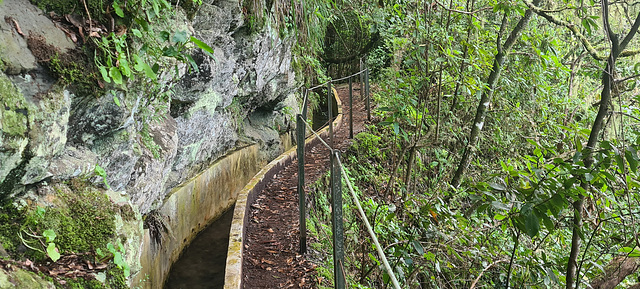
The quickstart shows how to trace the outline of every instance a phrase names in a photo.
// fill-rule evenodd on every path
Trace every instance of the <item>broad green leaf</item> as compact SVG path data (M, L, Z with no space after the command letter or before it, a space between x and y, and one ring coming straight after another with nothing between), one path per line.
M156 79L157 81L157 75L155 71L146 63L143 63L142 65L146 76L151 79L155 81Z
M122 74L121 74L120 70L116 67L111 67L109 71L109 76L113 79L114 83L119 84L123 84Z
M493 201L491 204L494 208L504 210L509 210L509 207L505 204L499 201Z
M503 215L498 213L498 215L497 213L494 217L495 220L500 221L506 218L506 215Z
M126 58L123 58L119 59L119 67L122 75L130 78L132 74L131 70L129 66L129 63Z
M102 66L98 66L98 68L100 72L103 79L104 80L108 83L111 83L111 79L108 74L106 67Z
M524 213L525 223L524 222L525 233L532 238L536 236L538 234L540 227L540 223L538 217L534 214L532 210L528 209L527 212L522 212Z
M160 39L165 41L169 41L170 37L170 33L166 31L160 31L159 33L159 37Z
M132 33L137 37L142 38L142 34L140 30L133 28L135 29L131 29Z
M107 245L107 249L113 254L117 253L116 252L114 245L112 243L108 243Z
M49 243L54 241L56 237L56 235L54 231L50 229L48 229L43 232L43 236L46 238L46 242Z
M56 247L55 243L48 243L47 249L47 254L51 259L51 260L55 262L60 259L61 256Z
M185 31L179 31L175 33L172 40L175 43L185 43L187 40L187 32Z
M124 18L125 16L123 11L117 1L114 1L112 5L112 6L114 9L114 11L119 17Z
M102 167L97 164L96 165L94 169L95 174L102 177L106 177L106 172Z
M141 59L137 54L134 54L133 56L135 64L134 65L134 69L139 72L142 72L144 69L144 63Z

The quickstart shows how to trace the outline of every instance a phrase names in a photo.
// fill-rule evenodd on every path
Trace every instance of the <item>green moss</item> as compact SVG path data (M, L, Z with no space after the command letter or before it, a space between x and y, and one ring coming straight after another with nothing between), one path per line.
M128 289L129 287L127 284L126 279L123 274L122 270L121 270L115 266L112 266L107 272L107 280L106 280L109 287L109 288L118 289Z
M0 242L7 252L15 252L20 243L18 236L21 226L24 221L24 213L16 208L13 204L9 203L0 206Z
M20 113L11 110L7 110L2 113L2 117L0 120L2 124L2 132L10 136L22 136L26 133L27 129L27 120L26 116Z
M93 61L89 59L86 52L79 49L75 49L63 54L56 53L50 60L48 64L50 71L66 85L71 86L74 91L80 95L91 95L96 96L105 91L97 85L99 79L96 67Z
M4 74L0 74L0 104L4 105L5 110L9 110L24 109L25 105L24 97L13 84Z
M63 278L65 282L64 288L75 289L101 289L106 288L104 284L97 280L89 280L82 278L70 279L72 278Z
M55 207L44 209L34 209L28 215L22 231L26 232L30 231L41 236L43 231L50 229L56 233L55 243L62 254L69 253L91 252L98 248L104 248L115 234L115 211L114 206L105 194L89 187L75 184L73 193L62 190L57 190L56 194L61 204ZM31 249L30 253L35 260L47 257ZM38 246L37 240L30 238L25 241L33 246Z

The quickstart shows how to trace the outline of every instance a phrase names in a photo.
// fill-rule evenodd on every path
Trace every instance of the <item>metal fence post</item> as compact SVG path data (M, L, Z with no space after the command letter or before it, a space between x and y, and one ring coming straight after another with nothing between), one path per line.
M302 116L305 121L307 118L307 109L308 105L307 105L309 94L309 90L307 89L304 90L303 99Z
M327 84L327 98L328 106L329 126L330 145L333 149L334 145L333 128L333 121L332 123L333 117L333 111L332 107L333 101L333 93L331 87L331 82L330 80Z
M352 79L351 75L348 79L349 87L349 127L350 129L349 134L349 138L352 139L353 139L353 96L352 83Z
M360 80L360 95L362 98L363 94L363 90L364 78L363 71L364 67L362 58L360 58L360 72L359 76Z
M298 169L298 184L297 188L299 200L299 216L300 246L300 254L305 254L307 249L306 242L306 195L304 189L304 164L305 162L304 158L305 150L305 121L302 115L298 113L297 118L297 147Z
M342 195L341 190L341 170L336 159L340 156L339 152L336 150L332 150L331 155L331 160L332 210L333 236L334 270L334 284L336 289L345 289L344 268L344 244L343 221Z
M366 104L367 114L367 118L370 122L371 118L371 113L370 109L371 109L370 105L369 82L369 70L370 69L366 68L365 73L365 86Z

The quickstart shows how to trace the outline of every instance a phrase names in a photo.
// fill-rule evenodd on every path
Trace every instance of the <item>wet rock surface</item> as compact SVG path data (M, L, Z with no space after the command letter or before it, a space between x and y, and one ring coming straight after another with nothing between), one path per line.
M189 51L200 69L188 71L186 65L178 64L179 78L160 75L163 96L149 95L142 82L131 81L126 89L112 89L101 95L91 95L73 89L73 85L60 83L45 64L53 54L76 50L76 44L43 12L26 0L4 0L0 8L0 39L1 43L0 104L4 104L4 109L0 109L0 187L3 195L18 195L30 190L30 186L49 181L58 182L80 177L90 178L97 187L103 184L103 178L93 176L96 164L105 170L107 183L111 189L127 194L143 214L157 208L170 190L194 176L241 143L256 142L265 147L264 161L279 155L282 149L280 135L286 133L296 112L295 75L291 66L291 40L280 39L275 30L267 24L262 31L249 32L238 1L230 0L205 1L197 10L189 11L191 18L179 9L167 23L159 24L158 30L183 31L212 46L214 58L195 48ZM166 98L166 105L160 106L151 99ZM176 64L170 61L161 65L171 67Z

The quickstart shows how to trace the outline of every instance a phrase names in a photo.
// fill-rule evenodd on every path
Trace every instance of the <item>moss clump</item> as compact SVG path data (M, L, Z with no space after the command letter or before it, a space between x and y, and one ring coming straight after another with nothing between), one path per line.
M3 133L13 137L18 136L23 136L27 131L27 120L26 116L20 113L11 110L7 110L2 113L2 116L0 120L2 124L2 131Z
M24 213L16 208L13 204L9 203L1 204L0 211L0 242L6 251L11 252L15 252L20 243L18 236L21 227L24 221Z
M129 287L127 283L122 270L118 268L114 265L107 272L107 277L106 281L109 288L118 289L128 289Z
M9 110L24 109L25 105L24 97L22 95L9 79L3 74L1 74L0 79L0 105L4 105L4 110Z
M106 195L98 190L85 186L80 181L71 185L73 192L62 189L56 189L56 197L61 204L51 208L38 208L30 212L21 231L34 233L40 236L45 230L52 229L57 235L55 241L56 245L62 254L72 252L76 253L93 251L97 248L104 248L115 234L115 208ZM29 252L35 260L41 260L46 257L34 250ZM37 246L38 240L28 239L32 246Z
M49 70L65 84L69 86L80 95L89 95L98 96L101 92L100 86L98 84L98 75L95 66L85 53L78 49L75 49L63 54L55 54L50 60L48 64Z

